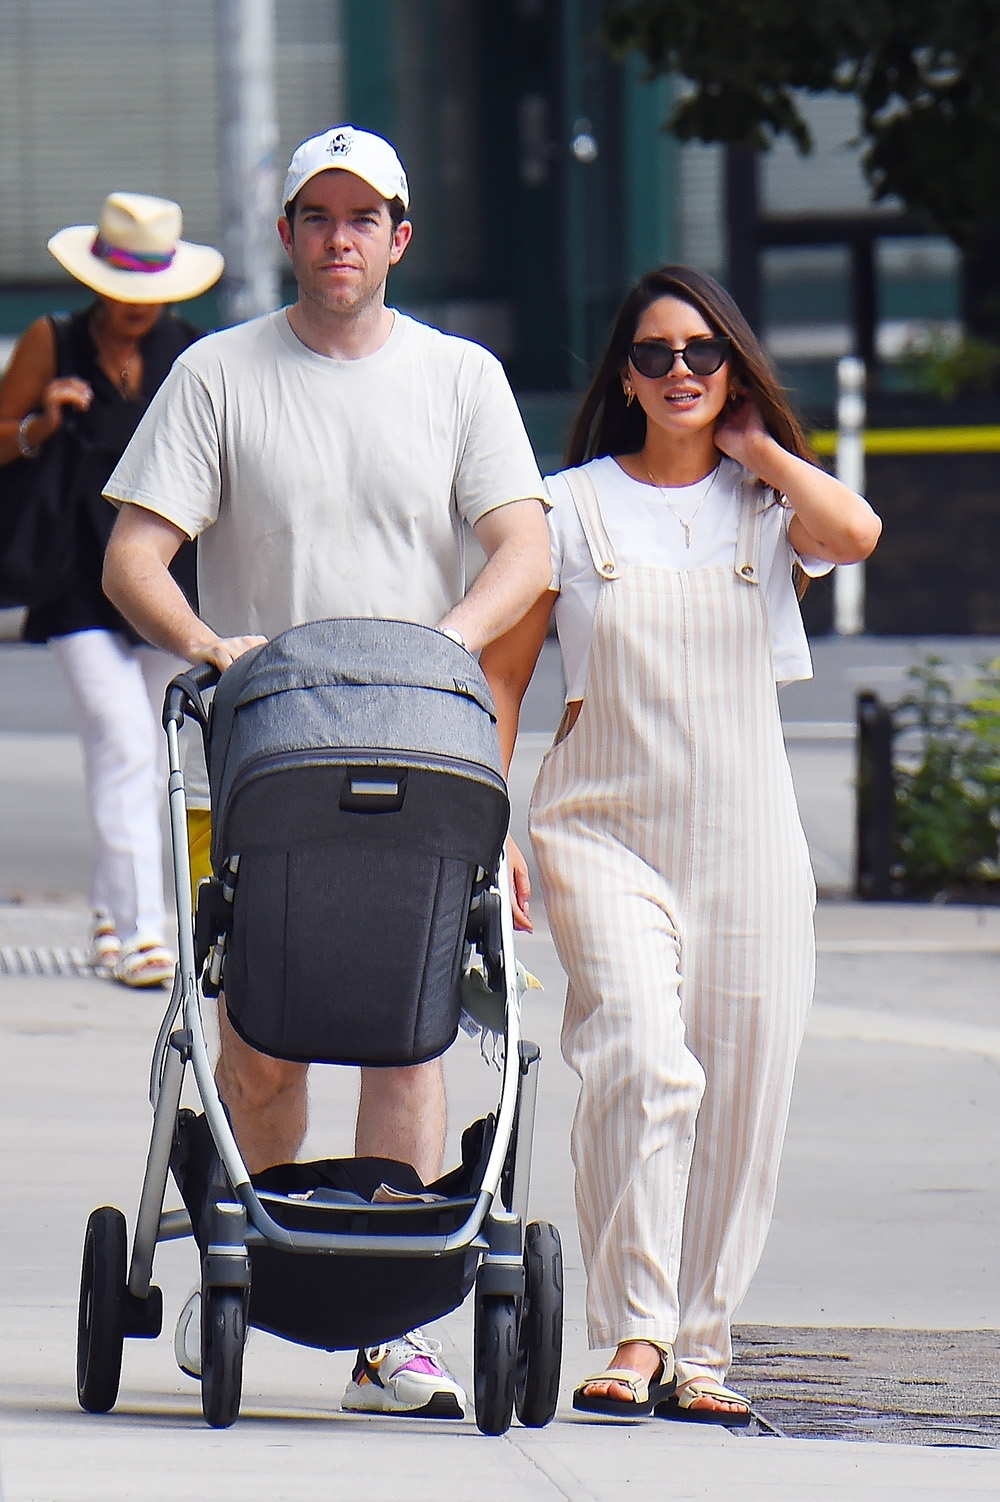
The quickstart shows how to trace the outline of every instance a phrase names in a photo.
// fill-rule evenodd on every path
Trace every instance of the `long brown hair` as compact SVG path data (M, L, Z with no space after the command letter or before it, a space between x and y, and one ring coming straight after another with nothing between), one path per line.
M646 417L639 403L627 405L621 379L637 327L646 309L662 297L673 296L695 308L714 332L730 338L730 371L746 395L757 404L766 428L783 448L813 463L816 459L773 369L758 340L728 292L710 276L685 266L669 265L647 273L629 292L618 315L606 350L571 431L566 456L567 467L576 467L591 458L637 452L646 440Z

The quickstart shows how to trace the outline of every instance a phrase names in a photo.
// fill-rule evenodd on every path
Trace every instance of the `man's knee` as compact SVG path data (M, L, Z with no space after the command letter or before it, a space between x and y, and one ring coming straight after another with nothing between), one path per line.
M307 1069L305 1065L280 1060L258 1053L245 1045L236 1046L230 1040L223 1042L217 1072L221 1094L230 1103L237 1099L246 1110L265 1111L283 1096L296 1093L305 1088Z

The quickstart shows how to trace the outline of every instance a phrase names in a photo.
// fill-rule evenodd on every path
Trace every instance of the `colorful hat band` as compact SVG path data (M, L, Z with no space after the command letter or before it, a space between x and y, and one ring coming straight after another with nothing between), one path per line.
M110 244L99 235L95 238L90 252L97 258L118 269L129 271L147 273L155 273L169 268L175 257L175 250L161 253L136 254Z

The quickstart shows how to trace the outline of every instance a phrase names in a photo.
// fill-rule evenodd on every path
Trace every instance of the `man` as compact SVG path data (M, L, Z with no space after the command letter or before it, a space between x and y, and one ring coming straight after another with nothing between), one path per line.
M394 617L439 626L474 653L515 623L550 581L541 482L517 408L499 363L485 350L404 317L385 304L386 278L411 240L406 175L392 147L379 137L344 125L302 143L288 169L278 230L299 286L294 306L203 339L175 363L105 491L121 508L106 555L105 591L145 638L189 660L225 668L250 647L297 623L332 616ZM306 1066L260 1056L234 1033L221 1007L217 1080L250 1172L295 1158L307 1126ZM426 1183L440 1172L445 1130L445 1094L440 1060L410 1068L362 1071L355 1152L411 1162ZM464 1394L418 1331L386 1346L362 1352L343 1405L385 1412L464 1412ZM167 567L185 537L199 542L200 618L173 583ZM488 562L464 598L463 520L472 524Z

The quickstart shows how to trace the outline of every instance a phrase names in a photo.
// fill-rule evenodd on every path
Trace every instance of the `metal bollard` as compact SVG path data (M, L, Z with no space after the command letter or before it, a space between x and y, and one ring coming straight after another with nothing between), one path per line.
M865 387L866 369L863 361L855 357L843 357L837 363L838 398L837 416L836 473L840 481L858 494L864 494L865 477L864 436L866 417ZM834 574L834 630L841 635L853 635L864 631L865 581L865 564L859 563L837 565Z

